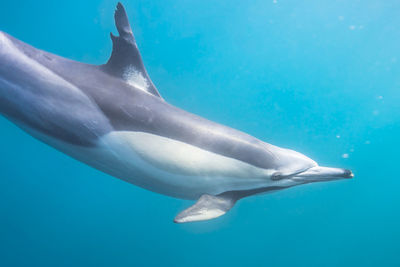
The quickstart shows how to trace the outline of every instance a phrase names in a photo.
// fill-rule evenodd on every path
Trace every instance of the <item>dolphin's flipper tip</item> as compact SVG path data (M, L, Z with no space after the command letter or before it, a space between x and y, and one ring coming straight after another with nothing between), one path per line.
M185 210L179 213L174 219L174 223L184 223L191 222L208 220L220 217L230 210L234 205L236 203L237 199L228 195L222 196L214 196L206 194L201 196L197 202L193 205Z

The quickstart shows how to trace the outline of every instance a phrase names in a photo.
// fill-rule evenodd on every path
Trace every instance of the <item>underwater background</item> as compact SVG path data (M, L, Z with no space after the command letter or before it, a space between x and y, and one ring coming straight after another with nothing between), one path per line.
M212 120L244 131L272 144L297 150L316 160L320 165L348 168L354 172L355 179L299 186L275 193L243 199L226 215L215 220L181 225L172 223L174 215L194 202L171 198L144 190L102 173L77 161L34 139L2 117L0 123L0 266L292 266L400 266L400 178L399 174L400 124L400 2L396 0L379 1L375 0L306 0L202 1L166 0L153 1L125 0L124 4L147 69L162 96L172 104ZM111 51L110 31L116 33L113 18L116 1L66 1L0 0L0 29L38 48L79 61L96 64L106 63Z

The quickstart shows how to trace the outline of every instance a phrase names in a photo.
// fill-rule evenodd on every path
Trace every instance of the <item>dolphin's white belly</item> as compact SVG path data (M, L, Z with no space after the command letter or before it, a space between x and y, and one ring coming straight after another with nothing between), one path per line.
M41 134L33 130L21 127L37 138L65 153L102 171L133 184L137 185L152 191L176 197L188 199L196 199L203 194L218 194L226 191L251 189L268 186L270 179L268 179L275 170L268 170L256 167L241 161L210 152L183 142L152 134L141 132L115 131L101 137L95 147L84 147L72 145Z
M259 186L265 186L269 177L273 171L259 168L235 159L216 154L189 144L157 135L141 132L112 132L102 138L100 147L105 147L113 153L120 167L118 169L124 172L123 179L135 184L142 183L150 183L149 189L170 195L187 198L197 198L204 193L213 194L221 193L226 191L237 190L252 189ZM138 170L148 176L145 181L141 181L141 178L131 174L133 170Z

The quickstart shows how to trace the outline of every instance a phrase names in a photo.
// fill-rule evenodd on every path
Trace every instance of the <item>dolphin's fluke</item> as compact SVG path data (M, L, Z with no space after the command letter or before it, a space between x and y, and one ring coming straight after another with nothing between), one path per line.
M122 4L118 2L114 15L116 27L120 36L116 36L111 33L110 35L112 40L113 46L112 53L107 63L102 66L105 71L110 74L124 79L130 85L154 95L160 97L160 95L148 75L143 63L139 50L132 32L126 12Z
M234 193L230 194L223 193L222 195L214 196L206 194L201 196L197 202L192 206L181 212L175 217L174 222L177 223L182 223L207 220L213 219L219 217L223 215L231 209L235 204L238 199Z

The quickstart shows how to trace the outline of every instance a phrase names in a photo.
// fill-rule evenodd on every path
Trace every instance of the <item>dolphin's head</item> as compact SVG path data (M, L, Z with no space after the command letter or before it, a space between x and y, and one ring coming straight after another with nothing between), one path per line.
M269 149L273 155L274 161L274 171L269 178L270 180L270 184L274 187L289 187L302 184L317 182L321 182L352 178L355 175L348 169L324 167L319 166L316 162L301 153L291 150L269 145Z

